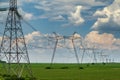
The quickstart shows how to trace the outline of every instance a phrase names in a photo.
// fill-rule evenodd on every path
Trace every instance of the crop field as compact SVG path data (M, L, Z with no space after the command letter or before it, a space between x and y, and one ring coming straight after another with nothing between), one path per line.
M79 64L53 64L52 67L49 67L49 64L39 64L35 63L37 64L31 64L31 69L32 67L33 74L37 79L38 80L120 80L120 64L115 63L107 64L81 64L77 65ZM0 80L2 80L1 78Z

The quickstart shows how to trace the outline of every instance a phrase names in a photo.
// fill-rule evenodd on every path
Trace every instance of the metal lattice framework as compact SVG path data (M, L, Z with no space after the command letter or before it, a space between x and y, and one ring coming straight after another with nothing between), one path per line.
M28 55L28 53L25 41L24 35L22 30L21 19L22 19L17 10L17 0L10 0L9 6L10 6L7 18L5 27L3 36L0 50L2 59L7 61L6 62L5 64L4 62L4 67L6 71L5 73L11 75L11 74L13 75L17 75L17 77L19 77L23 76L23 73L31 77L32 77L32 72L30 68L30 61Z
M67 39L71 40L73 48L74 53L78 64L79 66L79 58L76 47L75 46L74 40L76 39L80 39L80 37L77 37L73 36L77 33L73 33L73 35L71 36L60 36L58 35L54 32L55 37L52 38L55 38L55 43L52 56L51 61L50 67L51 66L52 66L54 59L57 47L58 45L59 47L58 42L59 44L59 40L63 40ZM60 47L62 47L61 45Z

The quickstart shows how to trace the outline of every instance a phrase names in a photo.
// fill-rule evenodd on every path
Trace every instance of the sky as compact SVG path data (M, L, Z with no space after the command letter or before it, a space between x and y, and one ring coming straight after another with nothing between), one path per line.
M52 54L54 49L56 37L53 33L54 32L58 34L56 35L60 38L58 42L55 58L54 62L63 62L68 63L72 62L74 63L76 62L76 58L74 54L74 50L72 41L71 37L75 38L74 39L74 44L75 44L78 55L80 58L80 62L84 51L83 48L87 49L85 52L86 54L84 58L83 62L87 62L93 59L93 48L95 48L96 54L99 62L102 57L100 59L100 53L103 53L103 56L107 56L104 58L110 61L114 61L118 62L120 61L119 56L120 56L119 52L120 44L120 37L119 33L120 29L120 0L18 0L18 9L19 13L23 16L24 20L23 22L22 20L24 36L25 34L26 43L28 46L28 50L31 62L50 62ZM0 29L1 36L3 32L8 11L1 11L0 14L0 24L1 30ZM9 0L0 0L0 8L8 8L9 6ZM34 27L37 31L36 31L26 24L26 22L27 22ZM76 32L76 33L73 37L74 32ZM89 47L90 50L88 50ZM70 48L69 50L67 49Z

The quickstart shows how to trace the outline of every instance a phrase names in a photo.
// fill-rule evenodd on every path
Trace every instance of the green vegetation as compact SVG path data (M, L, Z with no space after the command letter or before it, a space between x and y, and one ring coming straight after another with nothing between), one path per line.
M36 78L26 77L21 77L19 78L15 75L10 75L4 74L0 74L0 80L36 80Z
M4 61L0 60L0 63L7 63Z
M110 63L112 64L93 64L95 65L89 64L90 65L86 64L79 65L75 64L53 64L51 68L49 65L50 64L31 64L31 67L33 71L34 76L38 79L36 80L120 80L120 64L114 63L115 64ZM4 80L6 79L2 79L2 75L0 78L0 80ZM20 79L23 80L32 80L30 79ZM10 79L13 80L20 80L18 79ZM15 77L14 75L13 77Z

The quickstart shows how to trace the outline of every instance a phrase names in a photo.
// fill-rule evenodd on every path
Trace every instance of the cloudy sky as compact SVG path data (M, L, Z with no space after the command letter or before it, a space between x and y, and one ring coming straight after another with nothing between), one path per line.
M120 0L18 0L18 9L19 13L23 16L24 20L23 22L22 20L23 26L23 31L25 35L27 45L29 45L28 48L30 54L30 58L32 62L50 62L50 61L55 43L56 37L52 32L56 32L60 38L67 38L65 39L60 39L58 42L57 50L56 51L55 62L76 62L76 61L73 48L73 43L71 42L71 38L70 38L73 33L76 32L76 34L74 35L75 44L77 51L78 55L81 61L81 56L84 51L83 46L87 49L88 48L92 48L101 49L95 53L97 53L103 51L103 56L106 55L109 60L111 60L120 61L119 59L120 55L119 53L120 43L120 37L119 33L120 29ZM2 35L4 28L5 22L7 15L8 11L1 11L0 14L0 25L1 29L0 32ZM8 1L10 0L0 0L0 8L8 8L9 6ZM36 31L27 25L25 21L26 21L32 25L37 31ZM87 61L90 57L86 55L87 56L85 60ZM98 53L97 55L98 59L100 59L100 55ZM79 40L75 40L76 38L75 37L80 38L82 38ZM94 52L89 51L90 55ZM81 48L81 52L79 48L77 50L78 47ZM29 49L29 46L33 46L31 47ZM52 40L50 39L53 38ZM70 48L69 50L67 49ZM88 52L87 50L86 53Z

